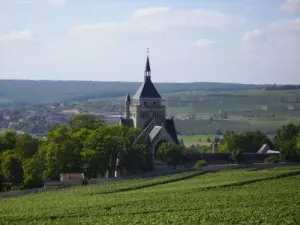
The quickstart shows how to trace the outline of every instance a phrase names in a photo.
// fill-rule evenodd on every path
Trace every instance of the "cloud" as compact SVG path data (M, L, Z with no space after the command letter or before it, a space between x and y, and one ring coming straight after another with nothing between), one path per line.
M300 0L288 0L282 5L281 10L282 10L286 12L292 12L292 13L296 12L300 12Z
M208 48L213 46L214 44L215 46L215 41L214 41L207 39L201 39L197 40L197 41L193 43L193 46L200 48Z
M300 31L300 18L294 18L290 19L285 19L273 22L272 24L271 22L271 27L283 30L290 31Z
M37 38L37 35L35 31L29 29L25 29L23 30L13 31L4 36L5 39L10 41L21 40L33 40Z
M243 42L246 46L247 47L251 49L256 49L264 46L267 42L267 40L264 31L260 29L256 29L249 31L244 34L243 38Z
M174 10L167 7L152 7L150 8L139 9L132 14L131 17L124 21L120 22L112 21L95 23L93 24L80 24L72 28L71 31L73 33L85 33L89 31L118 31L123 30L151 32L152 31L159 31L164 30L169 28L186 27L209 28L213 28L217 29L239 24L243 23L245 20L243 17L231 15L216 11L202 10Z

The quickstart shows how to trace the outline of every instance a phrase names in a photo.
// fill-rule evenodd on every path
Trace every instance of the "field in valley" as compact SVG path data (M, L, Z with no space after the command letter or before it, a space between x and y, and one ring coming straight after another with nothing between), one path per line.
M218 132L224 133L228 130L243 131L255 130L258 129L266 133L274 133L277 128L290 122L300 124L300 120L299 116L300 110L300 94L299 90L266 91L262 90L250 90L248 91L226 91L220 92L206 91L194 92L196 91L168 94L164 94L163 97L167 110L168 115L176 118L176 126L179 133L183 135L205 134L214 135ZM122 112L124 109L124 97L110 99L97 99L71 103L68 107L77 108L91 112ZM219 116L223 113L223 117Z
M220 224L297 224L300 218L298 207L300 202L300 194L299 190L300 180L300 167L280 167L272 169L255 171L251 170L229 170L216 173L204 174L200 171L196 171L149 179L141 179L122 181L97 185L93 185L56 191L52 191L15 198L4 199L0 200L0 224L209 224L213 225Z
M213 140L216 138L214 137L221 137L221 135L179 135L178 138L179 140L183 140L184 145L187 146L197 145L204 146L210 146L211 144L212 143L207 141L208 139Z

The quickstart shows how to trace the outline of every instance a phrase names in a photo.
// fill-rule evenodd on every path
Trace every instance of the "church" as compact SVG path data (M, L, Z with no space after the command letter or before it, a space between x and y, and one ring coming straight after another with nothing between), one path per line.
M167 142L171 142L179 145L174 119L172 118L166 118L166 106L162 104L162 99L160 95L152 82L151 77L151 70L150 65L149 56L147 56L145 69L144 76L144 82L140 86L133 97L131 98L129 94L127 96L125 100L125 118L121 117L119 124L122 125L139 128L143 130L143 133L149 135L153 146L154 152L154 158L156 158L156 154L157 150L162 143Z

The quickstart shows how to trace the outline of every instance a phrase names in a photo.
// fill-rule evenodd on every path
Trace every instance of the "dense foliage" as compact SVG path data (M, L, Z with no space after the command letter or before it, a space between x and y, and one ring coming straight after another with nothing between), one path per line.
M259 131L254 131L238 133L231 131L227 131L229 132L226 132L220 145L219 150L221 152L234 152L240 150L244 152L248 152L253 153L257 152L266 141L267 140L267 136L263 133Z
M8 224L132 224L207 224L211 225L220 224L243 224L247 225L262 224L298 224L300 214L298 209L300 177L295 175L300 168L285 168L255 171L245 170L232 170L195 176L189 179L184 179L191 174L180 174L164 177L130 180L68 189L52 192L46 192L39 194L1 200L0 209L0 218ZM166 185L163 181L168 181ZM282 176L291 176L285 178Z
M248 153L255 153L260 149L263 144L268 144L272 150L276 150L280 152L281 160L286 161L300 161L300 126L290 123L279 128L272 142L266 135L259 131L251 132L246 132L238 133L229 131L225 133L223 141L220 144L219 150L222 152L232 152L233 157L237 157L237 153L243 152Z
M0 174L1 178L0 183L1 190L9 190L15 188L29 188L42 186L44 180L57 180L61 172L77 172L84 173L88 177L104 176L107 172L111 177L116 169L130 174L142 171L148 171L152 169L152 146L148 136L141 135L141 130L134 128L130 128L123 126L106 126L103 122L90 115L79 115L70 120L64 125L54 127L49 132L47 137L39 140L27 134L19 135L13 131L6 132L0 136ZM140 137L135 141L138 136Z
M177 145L173 143L167 142L163 143L162 143L159 148L157 154L158 152L158 157L161 161L173 166L175 166L175 167L180 164L181 159L181 155L183 152L184 147L180 145Z
M300 126L298 125L292 124L288 124L277 130L276 134L274 138L274 142L276 149L280 151L283 160L292 161L299 161L300 159L300 138L299 140L300 134Z

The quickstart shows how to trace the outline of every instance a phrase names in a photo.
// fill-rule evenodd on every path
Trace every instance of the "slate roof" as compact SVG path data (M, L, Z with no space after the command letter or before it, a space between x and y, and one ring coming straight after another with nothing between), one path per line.
M155 126L151 131L149 134L151 141L153 141L157 135L158 135L162 128L162 126Z
M125 100L125 102L131 102L131 99L129 94L127 94L127 96Z
M121 125L127 126L130 127L134 127L134 124L132 119L128 119L122 118L120 120Z
M134 96L135 99L144 98L161 98L160 94L159 94L151 80L151 71L149 57L147 56L146 64L145 69L145 74L144 81L140 86Z
M145 72L151 72L150 63L148 55L147 57L145 69Z
M134 96L134 98L138 99L141 98L161 98L161 97L151 80L151 77L149 76L145 76L145 80L140 86Z
M163 125L168 133L169 133L175 144L179 145L180 143L177 137L177 130L176 132L175 122L173 118L171 119L165 119L164 125Z

